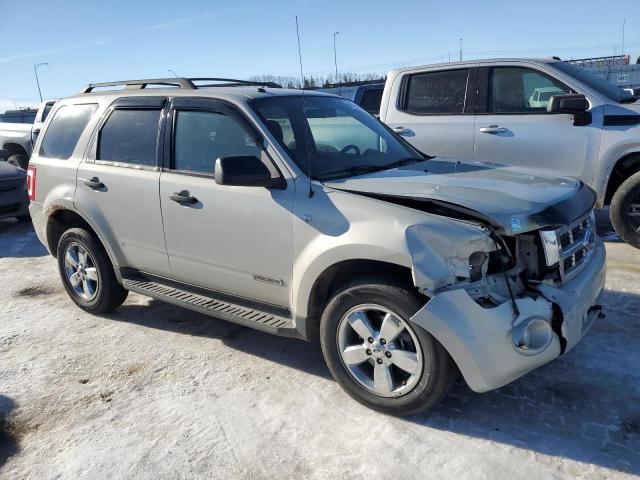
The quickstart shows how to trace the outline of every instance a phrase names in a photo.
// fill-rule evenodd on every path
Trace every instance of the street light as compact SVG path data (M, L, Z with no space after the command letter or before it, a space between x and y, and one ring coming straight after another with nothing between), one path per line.
M38 76L37 71L38 68L42 66L49 65L48 63L44 62L33 65L34 72L36 79L39 94L40 100L41 103L43 100Z
M14 98L10 97L2 97L4 98L0 98L0 100L8 100L12 101L15 110L19 110L16 102Z
M338 73L337 60L336 41L336 37L340 32L337 31L333 33L333 37L334 55L335 76L335 83L339 82L338 81Z

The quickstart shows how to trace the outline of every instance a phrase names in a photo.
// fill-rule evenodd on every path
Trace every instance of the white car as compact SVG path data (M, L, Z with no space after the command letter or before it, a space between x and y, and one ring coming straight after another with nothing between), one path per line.
M542 108L546 109L548 104L551 97L555 95L562 95L566 93L563 90L557 87L543 87L539 88L535 88L532 95L529 99L529 108Z
M388 73L380 110L380 119L421 151L430 155L482 162L494 162L556 177L578 178L597 192L597 207L610 206L610 215L614 227L623 240L640 248L640 103L637 97L602 79L589 71L556 59L499 59L482 60L398 69Z

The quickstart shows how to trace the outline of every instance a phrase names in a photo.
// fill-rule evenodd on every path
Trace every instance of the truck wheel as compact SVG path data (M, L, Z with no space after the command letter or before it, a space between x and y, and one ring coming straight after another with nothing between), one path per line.
M618 189L615 193L611 201L610 208L610 219L615 230L623 241L637 248L640 248L640 171L627 179Z
M431 407L443 396L454 375L453 362L444 348L427 332L408 320L424 305L415 295L389 278L372 276L364 277L346 285L333 295L323 313L320 326L320 339L324 358L334 378L351 397L370 408L389 414L402 416L415 414Z
M88 231L81 228L71 228L62 235L58 244L57 256L59 271L65 288L70 297L80 308L91 313L97 314L109 312L121 305L129 293L119 283L115 275L111 261L101 245Z
M8 157L7 162L8 163L25 170L28 168L29 159L25 156L24 155L16 154L17 155L12 155Z

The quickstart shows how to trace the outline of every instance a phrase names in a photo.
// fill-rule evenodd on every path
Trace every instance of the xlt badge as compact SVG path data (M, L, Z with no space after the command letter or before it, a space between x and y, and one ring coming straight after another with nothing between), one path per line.
M285 284L283 280L269 277L264 275L254 274L253 275L254 280L271 284L281 286L285 286Z

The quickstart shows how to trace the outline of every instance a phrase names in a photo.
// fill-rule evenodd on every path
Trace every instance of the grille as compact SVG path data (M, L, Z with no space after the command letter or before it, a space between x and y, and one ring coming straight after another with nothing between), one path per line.
M587 262L595 242L595 223L592 215L586 215L567 226L557 230L557 235L560 252L560 275L563 282L569 280L578 273Z

